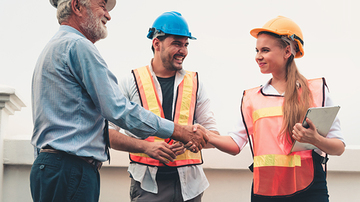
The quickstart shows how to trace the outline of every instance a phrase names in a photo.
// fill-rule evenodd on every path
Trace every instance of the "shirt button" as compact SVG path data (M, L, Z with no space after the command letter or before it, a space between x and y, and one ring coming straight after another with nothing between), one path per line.
M39 167L41 170L45 168L45 165L40 165L40 167Z

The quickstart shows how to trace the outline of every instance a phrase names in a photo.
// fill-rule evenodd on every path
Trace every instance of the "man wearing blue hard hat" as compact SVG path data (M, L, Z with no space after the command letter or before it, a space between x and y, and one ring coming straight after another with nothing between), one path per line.
M204 147L208 139L204 130L198 130L194 132L192 126L183 126L161 118L125 98L118 88L115 76L109 71L105 62L94 45L95 42L107 36L106 24L111 18L108 12L115 7L116 0L50 0L51 5L57 8L57 16L60 27L58 31L45 47L39 57L34 70L32 85L32 102L34 129L31 141L36 151L36 158L33 164L30 175L30 185L33 201L78 201L91 202L99 200L100 184L99 170L103 162L109 160L109 147L108 120L125 129L144 138L151 136L157 136L161 138L173 138L187 144L188 148L196 152ZM124 135L117 135L111 145L117 148L134 152L142 152L152 156L142 145L142 141L134 139ZM170 161L175 158L175 154L170 148L163 146L162 155ZM126 146L117 145L119 142Z
M157 115L179 124L185 125L200 124L208 130L214 131L217 133L216 122L210 107L210 101L198 76L198 72L186 71L183 68L183 63L188 53L189 39L196 39L189 31L188 24L180 13L172 11L164 13L157 18L149 30L147 37L152 40L152 49L155 56L151 59L150 64L133 70L126 79L122 80L119 86L124 95L133 102L140 104L146 109L152 111ZM148 202L163 201L187 201L196 202L201 200L204 191L209 185L201 165L203 162L201 152L193 153L188 150L178 153L174 161L165 162L154 159L143 153L130 153L130 158L131 162L128 169L131 179L130 197L132 202L137 202L144 201ZM178 143L171 138L160 138L154 137L144 138L129 131L125 132L131 137L144 139L150 143L165 142L172 146ZM120 127L110 124L111 128L109 132L113 138L119 133Z

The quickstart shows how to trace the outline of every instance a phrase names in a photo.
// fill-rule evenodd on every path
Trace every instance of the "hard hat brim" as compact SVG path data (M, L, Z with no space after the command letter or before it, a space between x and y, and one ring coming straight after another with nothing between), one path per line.
M49 0L51 5L56 8L57 8L57 4L58 0Z
M109 12L114 8L116 4L116 0L108 0L106 6L107 11Z
M114 8L116 4L116 0L108 0L106 6L107 11L109 12ZM56 8L57 8L58 2L58 0L49 0L51 5Z
M188 39L195 40L197 40L197 38L192 36L180 35L173 35L175 36L188 37Z
M170 33L166 33L162 32L165 36L165 34L169 35L178 36L184 37L188 37L188 39L195 40L197 40L197 38L190 35L192 34L190 32L189 35L174 34ZM150 28L148 33L147 38L152 40L153 39L157 37L158 36L154 36L156 35L154 32L155 28Z
M287 32L280 32L275 30L263 28L255 28L251 30L250 33L253 37L258 38L258 34L261 32L269 32L274 33L281 36L281 35L285 35L289 36L291 34ZM299 46L299 51L296 53L295 58L300 58L304 56L304 53L303 46ZM299 43L300 43L296 38L295 40Z
M258 34L261 32L269 32L274 33L278 35L289 35L289 33L283 33L275 30L263 28L255 28L251 30L250 33L253 37L257 38Z

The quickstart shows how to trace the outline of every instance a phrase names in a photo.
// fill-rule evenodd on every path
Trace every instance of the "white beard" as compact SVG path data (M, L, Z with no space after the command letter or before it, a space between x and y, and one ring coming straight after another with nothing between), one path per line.
M86 32L89 36L89 37L95 41L106 38L108 33L106 28L103 24L101 20L95 17L90 9L87 9L87 13L89 17L86 21L80 24L80 25Z

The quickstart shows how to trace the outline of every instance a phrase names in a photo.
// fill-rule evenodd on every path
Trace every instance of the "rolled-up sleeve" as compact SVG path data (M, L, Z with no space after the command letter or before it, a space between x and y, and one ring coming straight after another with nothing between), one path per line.
M74 64L69 65L76 77L86 90L94 103L95 106L102 116L118 126L131 132L141 137L145 138L149 136L157 136L161 138L167 138L172 135L174 128L174 123L170 121L161 118L143 108L137 104L131 102L125 98L119 89L116 78L108 69L105 62L94 45L90 42L84 39L83 41L79 40L78 43L71 52L73 60L70 62Z

